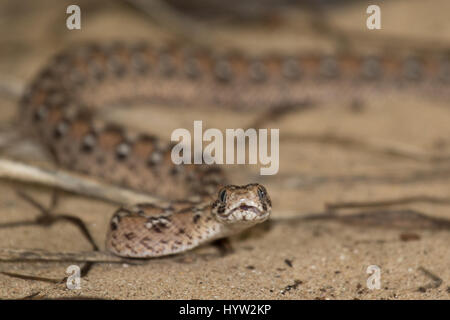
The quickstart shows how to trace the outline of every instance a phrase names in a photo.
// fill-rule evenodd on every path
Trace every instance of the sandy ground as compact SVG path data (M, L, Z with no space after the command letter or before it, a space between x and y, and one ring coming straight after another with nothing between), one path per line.
M450 299L450 235L449 230L450 168L448 162L429 162L426 157L450 155L450 115L448 101L437 101L427 98L415 99L399 94L390 100L371 101L356 109L344 104L330 108L324 107L291 114L264 125L280 129L281 135L301 134L305 139L282 141L280 148L280 170L277 176L260 178L257 169L248 166L227 168L232 181L237 184L256 179L266 185L274 203L273 220L231 239L235 252L223 257L216 247L208 245L179 256L151 260L139 265L125 264L94 264L81 281L81 290L70 290L62 283L55 283L65 277L65 270L72 263L0 262L0 298L53 298L90 297L112 299ZM147 39L156 43L174 38L173 34L151 22L128 6L115 2L100 2L94 7L81 0L83 19L82 31L68 31L65 27L65 1L0 1L0 76L3 87L16 88L27 82L52 53L65 46L86 40ZM383 30L373 34L364 30L365 2L331 11L328 22L352 35L350 46L363 50L378 46L381 39L408 39L413 45L428 41L441 45L450 44L449 2L445 0L435 0L432 5L416 1L397 0L382 5ZM88 251L92 249L77 227L67 222L60 222L48 227L13 223L33 220L40 212L17 195L17 189L37 198L45 207L49 204L51 192L47 189L0 180L0 248L44 249L53 252ZM328 51L338 45L328 38L309 32L304 13L293 11L286 15L286 22L269 23L262 26L213 22L211 30L221 29L228 37L227 46L258 52L273 48L289 51L304 48ZM192 126L192 121L200 117L212 128L240 127L250 123L255 116L233 113L219 114L196 110L176 113L161 107L154 107L147 118L142 112L117 112L111 116L141 127L152 128L165 140L174 128ZM63 193L55 211L81 218L102 250L108 221L115 205ZM337 210L332 217L325 215L327 203L388 200L421 196L445 199L439 203L424 201L372 208ZM18 99L2 90L0 122L3 127L12 128ZM42 154L31 154L14 149L2 152L5 157L13 157L44 166L50 165ZM375 264L381 269L381 288L373 291L367 287L367 267ZM357 139L360 144L350 145L335 139L316 139L324 136ZM405 151L400 155L393 155L385 149L391 147Z

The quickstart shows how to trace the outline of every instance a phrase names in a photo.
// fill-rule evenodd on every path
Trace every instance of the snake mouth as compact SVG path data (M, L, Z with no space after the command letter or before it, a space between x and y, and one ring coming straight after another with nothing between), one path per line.
M237 211L240 211L251 212L259 216L263 214L263 212L256 207L254 206L243 204L241 204L241 205L235 208L230 212L233 213Z

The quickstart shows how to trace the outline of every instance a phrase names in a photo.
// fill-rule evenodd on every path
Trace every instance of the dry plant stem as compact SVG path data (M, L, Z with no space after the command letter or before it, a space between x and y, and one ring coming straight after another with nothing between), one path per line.
M22 93L25 86L24 81L21 80L10 76L0 75L0 96L7 98L16 99L20 97Z
M443 280L439 277L428 270L421 266L417 269L420 271L432 280L432 282L427 285L420 287L419 290L424 290L438 288L443 282Z
M360 208L381 207L399 205L415 203L429 203L443 205L450 205L450 198L442 198L430 196L425 196L419 195L417 196L413 196L395 199L389 200L371 201L351 202L329 203L326 204L326 208L329 210L343 209Z
M4 159L0 159L0 178L42 185L49 187L55 187L67 191L120 204L151 203L165 206L165 202L158 198L148 195L98 182L88 177L77 174L70 173L62 170L46 170L11 160Z
M62 262L66 261L75 262L85 262L108 263L123 263L129 261L105 252L98 251L80 252L50 252L45 250L33 249L22 249L0 248L0 262L21 262L25 261L32 262Z
M8 179L28 183L32 183L61 189L70 192L115 203L122 204L151 203L162 205L166 204L162 199L127 189L120 188L95 181L91 178L77 174L60 170L46 170L29 165L14 161L5 159L0 159L0 179ZM446 205L450 203L450 198L440 198L421 195L388 200L355 202L335 203L329 203L325 206L329 210L348 208L377 207L423 202ZM272 218L272 220L284 220L299 217L298 212L294 211L284 212L279 212L279 218Z
M397 142L373 140L371 141L362 141L354 138L325 133L326 134L284 134L280 140L290 142L310 142L340 146L344 148L366 151L408 159L423 162L448 162L450 155L442 154L432 154L415 146Z
M39 281L44 282L56 284L60 283L63 281L60 279L56 279L41 277L30 275L21 274L9 272L0 272L0 274L14 278L25 280Z
M211 34L211 28L204 25L194 19L175 10L169 5L163 1L157 0L126 0L131 4L150 17L160 25L173 32L178 36L191 42L196 42L201 45L207 44L212 45L219 42L226 42L227 36L218 30L216 30Z

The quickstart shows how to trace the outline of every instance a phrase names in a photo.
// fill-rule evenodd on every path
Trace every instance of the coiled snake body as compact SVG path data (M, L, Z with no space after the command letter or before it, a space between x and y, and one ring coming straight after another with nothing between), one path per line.
M50 149L59 165L130 188L158 195L172 200L170 206L163 208L148 204L141 204L128 208L120 208L112 217L106 243L107 249L117 255L129 257L152 257L178 253L195 247L205 242L224 237L266 220L271 212L271 202L265 188L258 184L239 186L227 185L222 171L217 167L202 165L173 165L170 155L170 145L164 145L151 135L135 134L120 127L108 124L92 115L101 108L130 101L161 101L172 104L236 107L252 111L257 111L290 104L297 104L314 99L334 98L375 89L388 91L393 85L406 84L416 92L420 89L431 89L448 96L450 69L447 59L410 60L346 57L307 55L288 57L273 56L250 58L240 55L216 55L200 50L170 47L156 49L146 45L126 45L117 43L109 46L97 45L82 46L59 54L39 73L22 98L20 117L25 129ZM204 201L194 203L188 200L191 195L200 195Z

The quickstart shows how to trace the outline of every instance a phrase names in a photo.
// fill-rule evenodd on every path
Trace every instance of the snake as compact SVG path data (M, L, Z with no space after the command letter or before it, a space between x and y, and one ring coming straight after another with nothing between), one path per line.
M228 237L267 220L271 215L272 203L267 190L262 184L254 183L240 186L229 184L223 170L216 165L194 164L175 165L171 160L171 144L162 141L154 136L104 121L96 115L99 111L112 106L140 102L191 107L201 105L226 111L236 109L257 114L289 105L299 105L306 102L334 101L343 97L363 95L369 92L381 92L384 96L393 90L406 89L411 94L430 93L449 98L450 64L447 56L422 57L418 56L403 57L389 56L328 55L310 53L287 55L272 53L259 56L250 56L235 51L223 52L185 46L114 42L109 44L89 43L68 48L57 54L40 70L27 87L20 101L20 118L21 128L49 150L59 166L128 188L160 196L170 202L166 206L144 203L119 208L112 216L106 238L106 249L115 255L132 258L149 258L177 254L214 240Z

